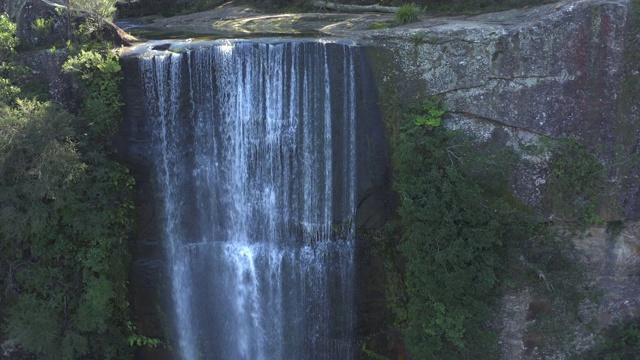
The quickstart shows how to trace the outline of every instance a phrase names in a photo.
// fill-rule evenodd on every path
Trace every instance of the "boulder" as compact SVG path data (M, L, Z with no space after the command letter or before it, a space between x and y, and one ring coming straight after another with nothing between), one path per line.
M22 44L32 47L49 48L53 46L63 46L69 38L75 36L74 32L78 29L80 24L90 21L92 25L91 35L92 39L109 41L118 46L127 46L136 39L125 32L109 20L100 19L86 11L72 9L70 16L67 15L65 6L45 0L0 0L0 6L17 24L17 35L21 40ZM49 21L48 25L40 29L35 28L34 24L40 19Z

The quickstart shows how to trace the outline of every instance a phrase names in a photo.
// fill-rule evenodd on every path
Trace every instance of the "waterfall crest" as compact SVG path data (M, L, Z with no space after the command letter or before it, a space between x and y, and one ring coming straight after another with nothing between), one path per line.
M355 353L352 344L355 323L354 298L354 221L356 202L356 120L358 106L356 69L359 59L358 49L346 45L314 42L259 43L241 42L200 48L183 53L159 53L139 59L146 95L146 109L153 128L153 155L163 211L176 334L181 359L352 359Z

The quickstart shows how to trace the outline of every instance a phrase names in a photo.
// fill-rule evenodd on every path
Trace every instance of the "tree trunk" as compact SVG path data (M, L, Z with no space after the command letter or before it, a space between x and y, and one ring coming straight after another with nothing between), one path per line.
M312 6L326 10L332 10L350 12L374 12L395 13L398 9L398 7L394 7L382 6L377 4L373 5L353 5L341 4L333 2L321 1L315 1Z

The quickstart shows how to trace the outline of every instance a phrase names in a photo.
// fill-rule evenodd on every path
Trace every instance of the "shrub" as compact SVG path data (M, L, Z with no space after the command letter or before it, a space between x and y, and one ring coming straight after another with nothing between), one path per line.
M53 26L53 18L47 18L49 19L42 18L38 18L31 24L31 28L37 32L38 33L45 36L49 34L52 30Z
M383 23L375 23L368 28L371 30L380 30L389 29L389 26Z
M436 127L442 125L442 118L445 112L444 106L439 99L430 99L425 101L419 106L415 110L410 116L414 117L415 125L419 126L428 127Z
M85 133L101 139L108 139L115 134L120 118L120 98L119 85L121 78L119 74L120 66L117 57L110 53L101 54L100 52L82 50L78 55L70 57L68 61L62 66L64 70L76 74L84 85L83 103L79 126L85 128ZM95 139L86 139L93 144Z
M4 14L0 14L0 61L4 61L9 56L14 53L15 49L19 42L19 40L15 34L17 28L16 24L11 22L8 15Z
M605 167L591 151L574 138L568 138L556 142L551 150L551 157L549 163L549 173L548 187L551 197L552 208L559 216L569 220L575 219L589 223L595 223L599 222L597 211L598 200L602 192L601 188L605 180Z
M19 39L15 36L16 28L16 24L12 23L7 14L0 14L0 103L10 103L19 94L20 89L14 86L10 78L16 72L17 67L8 61L15 52L15 48L19 43Z
M640 322L636 320L637 321L625 324L616 325L608 329L601 340L592 350L580 355L579 359L590 360L602 359L609 360L627 360L638 359L638 354L640 354Z
M398 247L406 262L405 283L408 296L407 310L408 320L405 335L408 347L416 358L425 359L465 358L474 355L491 358L495 339L485 323L491 314L491 305L496 295L501 271L507 255L507 243L527 238L533 230L532 221L506 189L509 155L487 150L486 154L481 153L470 139L461 133L438 127L443 109L430 100L418 108L426 115L417 115L412 110L401 130L400 137L394 153L394 164L396 168L395 187L400 197L399 213L403 243Z
M118 0L66 0L70 2L69 3L69 7L72 8L84 10L92 12L98 15L103 18L110 19L112 18L116 10L115 6Z
M420 12L419 8L413 3L408 3L410 4L405 4L398 8L395 14L396 21L401 24L406 24L417 21L419 12Z

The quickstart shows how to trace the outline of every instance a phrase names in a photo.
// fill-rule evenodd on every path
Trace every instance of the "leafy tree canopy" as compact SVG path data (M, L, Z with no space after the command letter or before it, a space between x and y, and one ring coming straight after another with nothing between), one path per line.
M23 94L10 76L0 79L2 99L0 103L0 273L5 274L0 285L0 335L15 340L25 352L44 359L122 359L131 357L130 338L138 338L128 319L127 286L129 255L126 240L131 223L133 181L126 168L110 159L112 148L110 141L120 120L120 105L118 87L120 81L118 59L108 53L87 50L70 57L66 69L78 74L77 80L84 92L84 102L78 114L72 114L58 105ZM4 69L16 68L10 57L17 43L14 36L15 28L4 15L0 17L0 37Z

